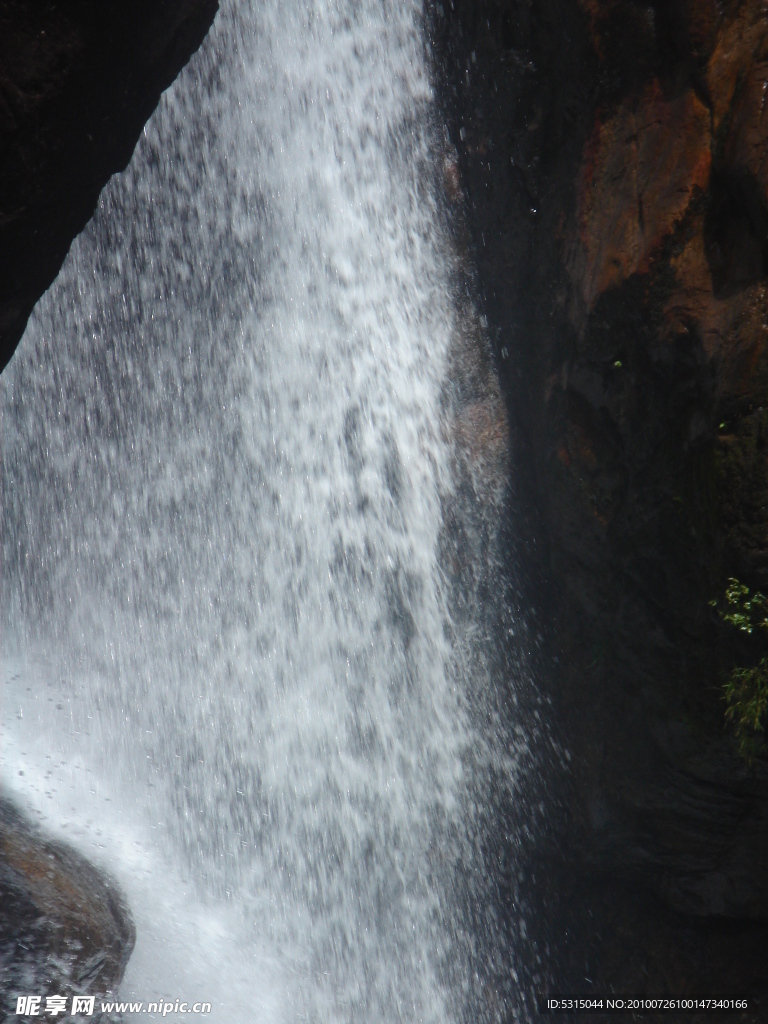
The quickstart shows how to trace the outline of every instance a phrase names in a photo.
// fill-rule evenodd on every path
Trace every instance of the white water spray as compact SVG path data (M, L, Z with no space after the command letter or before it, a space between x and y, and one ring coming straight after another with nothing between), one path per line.
M465 680L439 550L455 457L445 396L447 363L459 333L432 178L431 95L417 4L344 0L297 4L266 0L224 6L207 42L160 104L127 171L106 188L93 223L75 243L56 284L40 303L3 382L5 656L3 686L3 781L59 831L116 875L131 902L139 940L120 994L124 998L211 999L220 1021L446 1022L460 1019L472 938L463 934L454 869L473 852L473 770L486 743L469 714ZM480 445L504 447L486 405L471 409L463 429Z

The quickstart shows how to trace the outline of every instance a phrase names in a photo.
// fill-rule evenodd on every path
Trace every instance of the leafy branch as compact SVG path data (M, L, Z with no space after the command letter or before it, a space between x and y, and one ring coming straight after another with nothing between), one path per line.
M763 747L761 735L765 733L766 722L768 718L768 657L763 657L758 664L752 667L734 667L723 687L723 698L727 705L725 718L734 725L741 753L749 763ZM724 597L724 607L717 609L721 619L744 634L753 635L756 631L768 634L768 598L759 591L751 592L749 588L734 578L729 578ZM716 608L720 602L713 600L709 604Z

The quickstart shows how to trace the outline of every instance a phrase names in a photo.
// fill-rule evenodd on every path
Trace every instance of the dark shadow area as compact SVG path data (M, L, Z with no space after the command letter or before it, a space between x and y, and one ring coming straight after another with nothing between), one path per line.
M721 298L768 277L768 210L758 182L748 170L732 171L722 171L712 176L710 205L704 223L704 235L707 259L712 275L714 294Z
M762 349L741 323L755 324L767 267L765 201L756 176L721 163L710 178L709 110L722 83L708 71L713 50L750 5L502 0L456 1L428 7L438 90L458 173L445 186L451 203L465 211L464 252L474 269L478 308L486 315L511 428L513 461L507 556L509 606L535 624L536 648L531 668L548 718L539 779L526 798L541 802L536 838L523 850L509 839L521 811L500 804L488 833L500 917L514 923L523 898L529 905L531 968L525 980L488 966L493 1020L510 1021L543 980L555 993L752 994L768 992L766 765L741 760L724 719L722 682L733 654L710 601L735 572L755 573L764 536L764 466L756 447L764 370ZM674 153L690 151L687 207L668 186ZM641 211L624 175L642 174ZM669 1014L642 1020L710 1020L714 1017ZM730 53L745 75L752 51ZM713 337L727 339L724 354L713 350Z

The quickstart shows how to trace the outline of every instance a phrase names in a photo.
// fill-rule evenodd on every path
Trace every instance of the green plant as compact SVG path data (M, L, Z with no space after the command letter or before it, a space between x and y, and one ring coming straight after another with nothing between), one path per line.
M752 667L736 666L730 673L723 687L723 698L727 705L725 714L727 721L733 722L741 753L749 763L762 748L763 744L762 738L768 718L768 657L762 657L758 664ZM725 592L723 605L718 612L722 620L746 635L754 635L756 631L768 634L768 598L759 591L752 592L748 587L735 578L730 578ZM719 602L715 600L709 603L717 609Z
M740 751L749 762L762 747L762 739L758 734L764 733L768 707L768 658L763 657L757 666L750 668L737 667L732 670L723 688L723 695L728 705L725 715L726 719L734 723Z
M759 591L752 593L749 588L734 578L729 578L725 594L725 602L730 611L720 611L721 618L747 634L752 634L755 629L760 629L768 633L768 598ZM717 605L716 601L711 603Z

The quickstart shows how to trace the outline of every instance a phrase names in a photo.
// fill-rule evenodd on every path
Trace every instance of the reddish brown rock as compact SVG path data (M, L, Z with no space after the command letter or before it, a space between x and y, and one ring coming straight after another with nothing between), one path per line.
M764 962L749 958L768 933L768 759L745 765L724 714L723 683L738 659L761 656L737 647L712 608L731 576L768 593L768 6L764 0L551 0L455 0L439 43L454 68L443 96L452 128L485 307L495 337L511 424L526 443L518 448L518 472L534 482L538 503L528 522L547 572L559 666L550 694L571 753L566 832L559 848L604 878L613 873L682 914L695 915L721 966L740 942L742 953L727 977L737 978L742 967L766 984ZM714 921L740 922L725 942ZM598 956L614 956L605 942Z
M707 188L711 163L710 114L692 89L672 99L665 98L660 82L654 79L639 98L631 98L605 123L599 117L585 151L579 184L577 217L582 248L573 260L573 276L587 310L591 310L598 296L634 273L647 273L650 260L681 219L695 194Z
M8 800L0 799L0 996L0 1020L11 1019L17 994L106 995L116 992L136 940L132 919L116 884L70 848L42 837Z
M760 187L760 194L763 201L768 201L768 27L762 25L763 33L756 48L752 64L745 72L740 88L732 107L723 156L724 163L734 168L743 169L753 175Z
M721 16L721 24L708 56L706 71L706 88L712 106L714 131L719 132L730 110L739 87L745 75L750 76L760 59L760 54L766 38L768 11L763 0L750 0L732 6L731 18Z

